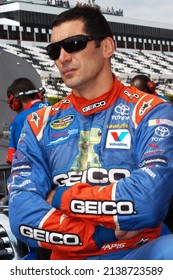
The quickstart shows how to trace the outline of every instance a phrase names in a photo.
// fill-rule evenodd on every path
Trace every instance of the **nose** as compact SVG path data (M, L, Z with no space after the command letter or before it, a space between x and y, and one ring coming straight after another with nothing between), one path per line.
M60 62L63 63L67 61L70 61L72 59L71 54L68 53L61 47L59 59Z

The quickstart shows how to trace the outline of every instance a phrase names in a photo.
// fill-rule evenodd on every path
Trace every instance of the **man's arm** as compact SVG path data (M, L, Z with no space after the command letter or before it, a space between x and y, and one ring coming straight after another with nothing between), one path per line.
M118 183L113 183L107 186L97 186L93 187L86 183L78 183L70 187L59 187L53 198L52 203L53 206L69 216L76 217L104 225L104 226L113 228L117 230L132 231L144 228L152 228L158 226L163 220L167 212L173 191L172 179L173 173L173 109L172 104L164 103L154 108L141 122L136 130L134 142L134 150L136 161L136 170L132 171L130 176L120 180Z
M106 236L107 242L112 242L116 240L114 230L110 229L106 229L91 222L84 223L81 219L75 218L71 218L51 206L46 200L47 193L52 189L51 173L45 159L46 156L44 155L38 142L31 130L27 122L26 122L22 132L23 137L20 141L12 166L11 175L8 180L8 187L10 196L9 203L9 216L11 228L15 236L20 240L29 246L34 247L42 246L51 249L57 250L57 252L79 252L81 253L98 251L103 246L102 235Z

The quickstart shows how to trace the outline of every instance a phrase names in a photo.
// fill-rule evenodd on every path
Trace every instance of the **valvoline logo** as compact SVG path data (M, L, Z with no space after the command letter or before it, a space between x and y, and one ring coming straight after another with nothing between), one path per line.
M116 129L114 130L108 130L107 138L106 143L106 148L121 149L130 149L131 143L131 136L129 130L125 129Z

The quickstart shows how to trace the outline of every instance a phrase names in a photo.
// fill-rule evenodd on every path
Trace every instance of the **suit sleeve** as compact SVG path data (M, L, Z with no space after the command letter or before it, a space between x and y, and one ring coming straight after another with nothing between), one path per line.
M19 138L20 133L20 131L18 136L18 132L20 129L15 121L15 119L14 119L10 126L10 137L8 149L6 158L6 162L11 165L12 163L13 158L17 147L17 142Z
M163 221L167 213L170 202L173 192L173 186L172 182L173 174L173 109L172 104L160 104L146 114L137 127L133 141L134 151L134 155L136 163L136 169L131 172L130 176L119 180L118 183L113 183L107 186L98 186L92 187L91 185L83 183L78 183L69 188L59 188L53 198L53 206L60 210L71 217L76 217L87 220L91 220L96 223L119 230L123 230L128 231L155 227ZM144 106L142 110L146 110Z

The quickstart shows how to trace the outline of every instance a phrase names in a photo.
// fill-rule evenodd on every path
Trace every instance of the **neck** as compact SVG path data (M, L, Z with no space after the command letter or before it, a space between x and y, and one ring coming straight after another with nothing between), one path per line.
M108 91L109 91L113 84L114 80L112 72L110 70L109 74L102 77L98 77L97 79L93 78L95 79L90 80L89 84L85 84L81 86L77 89L73 89L73 92L76 96L84 98L88 100L91 100L100 96L104 93Z

